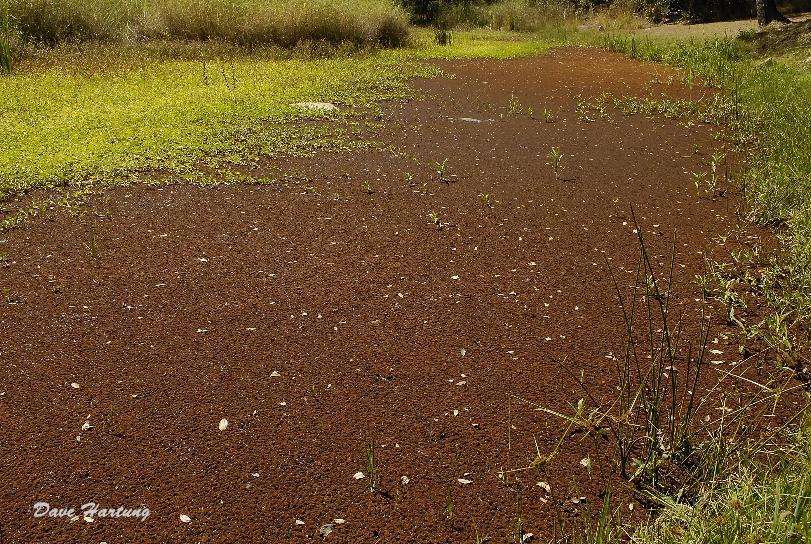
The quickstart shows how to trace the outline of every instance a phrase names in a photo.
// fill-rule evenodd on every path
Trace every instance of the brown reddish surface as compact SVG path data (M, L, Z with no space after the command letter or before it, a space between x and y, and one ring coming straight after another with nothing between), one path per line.
M605 356L622 350L622 325L603 257L608 257L624 286L630 283L637 253L628 209L634 205L662 269L674 228L677 234L678 305L692 320L700 306L690 279L701 271L714 237L732 229L737 201L698 199L687 171L701 169L717 143L711 127L638 117L582 122L575 113L575 95L645 94L655 74L662 82L671 73L595 50L561 50L541 58L504 61L479 60L443 65L455 77L416 82L425 98L386 106L380 138L398 152L369 151L269 162L262 170L289 174L288 186L121 188L94 202L90 213L78 216L59 211L3 236L2 250L10 256L0 270L5 299L0 308L0 445L3 453L0 542L300 542L320 540L318 528L338 517L347 520L326 539L338 542L473 542L476 532L502 541L521 516L526 530L548 538L557 517L595 506L606 488L625 496L613 465L610 442L569 437L551 466L500 482L498 472L527 464L534 457L534 439L543 453L551 451L563 428L561 422L510 399L515 395L564 412L583 395L572 377L581 373L599 399L611 396L613 363ZM39 500L63 507L93 500L108 506L148 506L152 513L146 521L98 519L94 522L33 519L30 508ZM556 111L557 122L547 123L504 112L511 93L538 113L545 107ZM381 494L368 492L367 443L373 442ZM561 182L544 163L552 145L566 153ZM436 182L431 164L446 158L450 184ZM430 211L451 225L440 231L427 222ZM579 462L588 455L595 462L592 475ZM479 194L490 193L495 208L485 208ZM376 192L367 195L360 186L368 180ZM231 422L226 431L217 430L221 417ZM405 172L413 173L415 188L405 183ZM551 498L535 483L550 483ZM449 494L454 506L450 521L446 514ZM718 346L733 360L735 347ZM666 91L682 96L684 91L671 84Z

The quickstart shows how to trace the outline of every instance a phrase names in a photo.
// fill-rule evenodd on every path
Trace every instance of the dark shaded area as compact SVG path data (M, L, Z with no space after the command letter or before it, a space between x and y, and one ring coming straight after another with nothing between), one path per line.
M636 9L640 14L650 17L657 22L670 20L685 19L695 22L706 22L756 17L756 0L640 0L634 4ZM443 13L453 9L472 13L475 7L493 4L493 0L402 0L403 6L413 14L413 21L418 24L432 24L443 19ZM617 2L610 0L560 0L558 4L570 9L572 13L586 13L593 10L604 9ZM802 12L811 10L811 0L790 0L776 3L778 9L784 13ZM529 0L528 5L548 5L552 2L540 0Z

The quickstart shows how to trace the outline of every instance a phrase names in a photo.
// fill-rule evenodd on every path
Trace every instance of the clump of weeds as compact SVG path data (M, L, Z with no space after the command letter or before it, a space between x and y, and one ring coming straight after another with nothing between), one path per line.
M530 106L523 105L512 92L507 105L507 113L513 115L521 115L526 116L532 118L534 112L532 107Z
M603 95L592 99L585 99L580 95L576 97L576 112L579 118L586 122L594 122L599 119L610 119L606 105L607 95Z
M728 179L728 170L725 154L715 153L711 156L708 170L703 172L692 172L694 185L699 196L705 195L713 199L719 197L724 196L725 192L723 189L719 189L719 183L721 179L720 172L720 168L723 163L725 169L723 178Z

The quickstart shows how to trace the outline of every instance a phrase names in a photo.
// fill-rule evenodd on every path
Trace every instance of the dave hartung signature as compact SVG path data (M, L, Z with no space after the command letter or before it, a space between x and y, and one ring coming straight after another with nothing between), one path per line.
M144 522L151 514L150 509L144 506L134 507L119 506L115 507L103 507L95 502L89 502L82 504L79 508L68 506L58 507L52 506L47 502L41 501L35 503L33 507L33 516L36 518L66 518L72 521L82 518L87 522L92 522L98 518L109 518L113 519L128 518L134 518Z

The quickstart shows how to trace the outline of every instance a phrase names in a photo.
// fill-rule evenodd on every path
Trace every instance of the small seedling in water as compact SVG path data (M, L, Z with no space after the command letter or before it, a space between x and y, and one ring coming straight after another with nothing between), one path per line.
M377 490L378 486L378 476L377 469L375 463L374 443L370 441L367 445L367 472L369 476L370 487L370 491L373 492Z
M415 185L413 174L409 172L405 172L404 175L405 180L409 187L414 187Z
M435 162L435 170L438 177L438 180L447 184L449 181L446 176L447 166L448 160L447 158L440 162Z
M363 191L367 193L367 194L371 194L375 192L370 183L367 179L362 184Z
M438 230L441 230L444 226L441 220L439 215L435 212L430 212L429 215L429 222L437 227Z
M545 108L542 112L542 119L547 123L553 123L556 119L554 113L550 110L549 110Z
M507 107L507 113L515 115L525 115L531 117L533 116L533 110L531 106L524 106L517 98L514 94L511 94Z
M447 491L446 504L444 509L445 515L448 520L452 519L453 515L454 505L452 491L452 486L449 485Z
M486 206L491 209L493 208L493 204L491 199L491 195L488 193L483 193L479 195L479 196L482 201L482 203Z
M562 161L564 156L558 147L553 147L547 156L548 161L547 165L551 166L555 174L556 179L560 180L560 172Z

